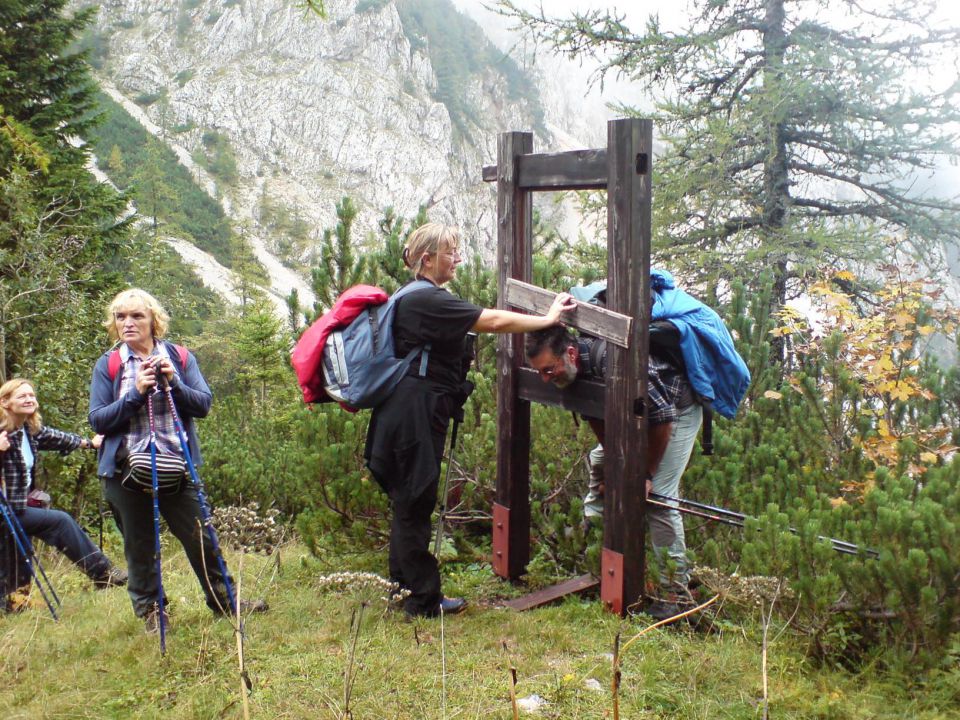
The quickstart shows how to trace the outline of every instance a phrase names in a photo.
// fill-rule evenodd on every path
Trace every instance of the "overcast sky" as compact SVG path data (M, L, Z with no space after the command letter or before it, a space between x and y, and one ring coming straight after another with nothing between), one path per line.
M663 27L679 29L692 12L692 0L640 0L605 2L597 0L514 0L517 5L536 12L542 5L549 16L568 17L575 11L583 12L592 9L611 9L623 14L630 29L639 33L650 14L658 13ZM482 24L501 47L506 48L519 41L506 30L507 23L483 7L495 5L495 0L451 0L456 6ZM603 94L596 89L588 95L587 104L595 107L598 117L589 121L591 125L598 123L603 104L621 102L634 106L642 106L641 92L637 85L614 80L608 76ZM929 19L930 26L960 26L960 0L935 0L935 9ZM582 96L586 94L589 70L569 63L564 73L567 93ZM960 73L960 48L945 57L939 67L936 84L942 87L956 81ZM960 168L945 164L933 183L950 187L947 194L956 194L956 185L960 183ZM860 0L861 6L878 9L891 6L891 0ZM500 28L500 38L491 30L491 26ZM613 113L607 111L605 117L612 117ZM920 77L917 82L923 82L924 78Z

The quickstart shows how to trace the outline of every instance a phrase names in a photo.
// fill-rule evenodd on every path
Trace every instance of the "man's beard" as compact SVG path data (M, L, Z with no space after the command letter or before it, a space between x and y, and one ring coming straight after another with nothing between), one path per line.
M552 381L555 386L561 389L568 387L577 379L578 369L575 361L569 357L568 353L564 353L562 357L563 365L563 371L553 376Z

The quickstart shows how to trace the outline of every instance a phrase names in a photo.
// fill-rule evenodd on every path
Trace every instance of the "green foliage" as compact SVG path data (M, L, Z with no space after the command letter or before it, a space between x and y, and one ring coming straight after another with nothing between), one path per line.
M122 197L90 176L85 166L89 158L89 147L75 143L76 138L88 138L98 119L93 83L82 52L71 48L92 16L92 9L67 15L64 2L24 2L0 8L0 78L0 234L0 381L15 373L27 373L34 365L33 357L68 316L97 304L99 287L114 282L109 258L123 256L126 225L118 219L125 203Z
M320 256L317 264L311 271L311 285L316 298L314 311L316 317L331 307L340 293L361 281L366 267L366 256L355 256L354 245L352 238L352 227L358 211L350 197L344 197L336 207L338 222L334 229L325 229L320 248Z
M260 207L259 227L268 233L276 254L282 261L291 266L297 266L311 239L311 226L298 211L287 206L269 194L264 187Z
M239 177L237 170L235 153L227 136L217 131L207 130L202 134L202 149L194 153L194 159L209 172L227 185L235 185Z
M267 409L268 389L289 378L289 370L287 342L281 333L281 322L276 316L273 304L264 295L258 295L241 308L240 315L230 336L230 343L235 352L239 366L237 382L248 388L256 399L255 408L262 412Z
M167 93L165 88L152 92L139 94L134 98L134 102L144 108L148 107L167 97Z
M434 98L446 106L454 126L467 136L477 124L478 111L470 104L465 92L476 77L492 70L503 76L509 99L525 103L533 116L535 128L544 133L544 113L534 81L512 59L495 48L474 21L456 10L450 0L398 0L397 6L404 32L414 49L425 48L438 78Z
M169 224L168 230L175 229L192 238L196 245L210 253L223 265L231 268L233 263L231 244L232 232L219 204L194 183L189 171L179 164L175 155L107 96L101 94L96 97L105 110L103 123L92 138L94 149L101 163L101 167L120 188L131 191L147 203L150 209L143 212ZM115 146L124 160L123 167L118 170L109 167L109 159Z
M410 233L427 222L426 208L421 206L416 217L408 222L397 216L393 208L387 207L379 223L380 237L375 241L376 247L369 252L367 265L367 282L380 287L390 294L410 280L410 271L403 263L402 252Z
M195 76L195 68L188 68L177 73L173 80L182 88Z
M672 271L710 286L730 276L757 278L763 269L774 273L773 301L779 304L799 290L800 280L825 263L837 266L879 258L885 234L904 233L904 246L912 246L933 267L939 262L941 238L960 238L960 207L955 198L912 192L913 184L945 158L957 158L958 85L950 79L935 82L935 69L955 47L959 29L926 24L930 6L925 2L885 3L883 9L866 11L854 0L793 3L785 0L697 0L680 31L666 30L654 14L639 32L630 31L618 14L600 8L559 20L521 9L512 0L499 0L500 10L553 50L577 57L594 57L600 62L599 78L609 73L642 83L659 98L654 119L666 148L655 164L655 245ZM647 117L650 111L621 106L622 113Z

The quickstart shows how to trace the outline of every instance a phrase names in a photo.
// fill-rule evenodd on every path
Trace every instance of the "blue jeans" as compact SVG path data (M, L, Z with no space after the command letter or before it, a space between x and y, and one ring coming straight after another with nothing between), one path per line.
M681 515L679 511L648 505L647 512L652 546L661 572L661 584L665 589L686 588L689 581L689 569L686 555L685 534ZM690 458L702 421L702 407L696 403L680 410L678 420L673 424L670 441L658 468L652 479L652 492L679 498L681 478ZM601 517L603 512L603 498L601 487L603 480L604 454L602 446L598 445L589 453L590 469L588 492L584 499L585 517ZM676 567L672 573L665 573L663 561L668 556Z
M38 538L63 553L91 579L99 579L106 576L111 566L110 562L69 513L58 510L27 507L17 513L17 517L26 534L32 538Z

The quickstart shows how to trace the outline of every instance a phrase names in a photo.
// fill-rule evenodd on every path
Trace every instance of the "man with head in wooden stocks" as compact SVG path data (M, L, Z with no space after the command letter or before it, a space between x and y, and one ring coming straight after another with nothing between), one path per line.
M683 369L651 352L648 365L648 468L647 491L678 498L680 481L690 456L704 416ZM606 370L606 342L591 337L571 335L564 327L556 326L527 334L525 352L529 365L539 373L542 380L563 389L582 377L604 379ZM652 544L659 564L661 581L660 596L643 610L658 620L678 614L693 604L688 588L689 570L682 519L679 511L650 505L648 511ZM600 442L590 453L590 476L588 492L584 499L584 512L588 520L603 516L604 419L586 417Z

